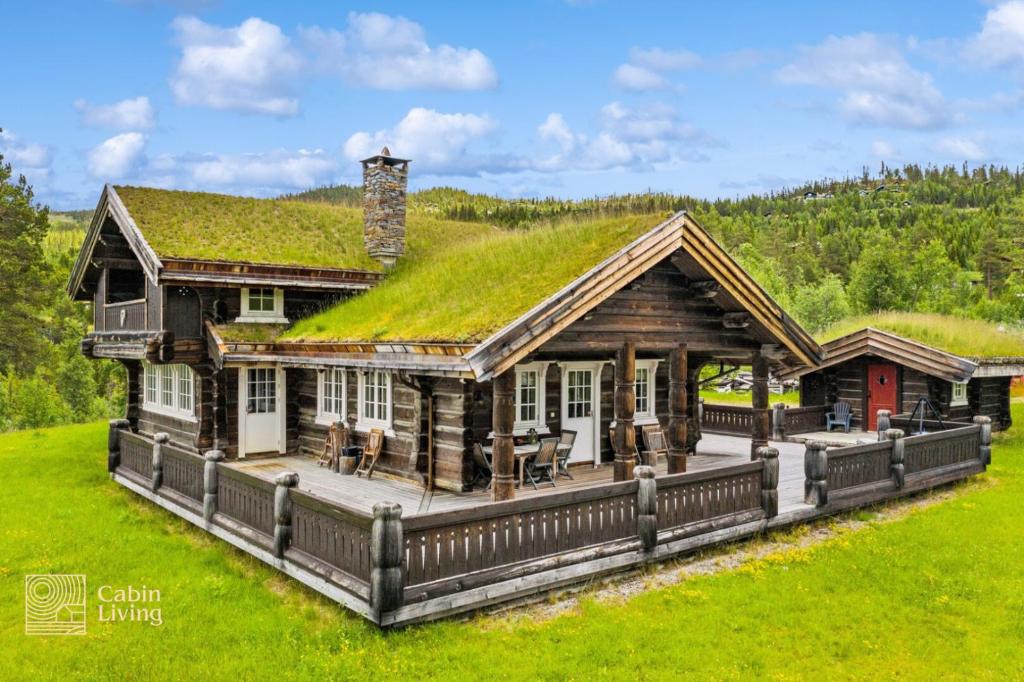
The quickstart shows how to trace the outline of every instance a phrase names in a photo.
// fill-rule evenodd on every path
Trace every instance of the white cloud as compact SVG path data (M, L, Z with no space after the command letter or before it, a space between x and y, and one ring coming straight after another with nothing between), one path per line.
M196 17L178 17L172 24L183 52L171 80L172 92L179 103L196 105L219 109L283 116L298 114L298 100L292 96L291 83L299 74L304 61L279 27L258 18L250 18L236 27L223 28L207 24Z
M191 179L200 187L207 186L239 188L286 188L299 189L312 187L328 180L337 172L338 162L321 149L293 152L279 150L263 153L228 155L208 155L184 164L188 167Z
M379 13L353 13L348 14L348 24L345 31L315 27L300 29L300 34L306 47L316 55L318 65L327 72L340 74L346 82L357 86L387 90L402 90L419 88L449 90L475 90L493 88L499 83L497 73L489 58L479 50L442 44L433 47L427 43L425 31L422 26L403 17L394 17Z
M647 49L635 47L630 50L629 61L618 66L613 73L612 82L622 89L637 92L659 90L678 90L682 87L671 82L664 74L697 67L703 62L695 53L685 50L665 50L661 48L651 48Z
M78 100L73 104L80 114L82 123L87 126L111 128L125 130L145 130L153 128L155 124L155 112L148 97L141 96L133 99L126 99L111 105L94 105L83 99Z
M88 155L88 170L93 176L106 180L115 180L133 176L144 162L145 136L138 132L130 132L111 137L90 151Z
M1024 66L1024 1L1016 0L1000 4L987 12L981 31L967 42L965 50L968 57L984 65L1017 68Z
M989 159L990 155L984 148L979 139L961 136L949 136L938 139L934 146L936 152L946 155L949 158L956 161L983 161Z
M872 143L871 148L872 155L878 158L886 159L887 158L894 158L898 156L898 152L894 146L890 142L882 140L877 140Z
M675 71L698 67L702 62L700 56L687 50L665 50L661 48L652 48L646 49L634 47L630 51L630 62L637 65L660 71Z
M931 75L914 68L907 62L896 41L867 33L853 36L840 37L832 36L816 46L802 47L798 58L777 71L777 78L785 84L807 85L836 90L842 93L837 108L850 122L866 125L898 128L923 129L944 127L950 120L949 108L942 94L934 84Z
M0 130L0 153L3 157L4 162L11 164L15 173L23 174L34 183L42 183L47 181L51 175L53 157L51 148L43 144L25 142L11 132L4 130Z
M613 74L613 83L623 89L633 91L641 91L671 89L672 85L665 77L646 68L627 63L618 66Z

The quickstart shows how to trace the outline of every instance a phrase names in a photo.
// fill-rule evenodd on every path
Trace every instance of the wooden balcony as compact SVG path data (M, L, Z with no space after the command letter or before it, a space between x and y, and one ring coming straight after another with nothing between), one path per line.
M128 301L102 305L102 329L96 331L112 332L123 331L143 331L147 329L147 318L146 301L144 298Z

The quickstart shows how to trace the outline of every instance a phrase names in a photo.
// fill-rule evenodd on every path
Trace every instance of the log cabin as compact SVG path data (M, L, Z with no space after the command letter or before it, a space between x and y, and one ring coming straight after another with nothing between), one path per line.
M473 443L494 439L495 500L514 496L511 445L521 435L576 431L571 466L613 466L617 481L632 477L637 426L659 424L666 430L671 471L682 471L700 436L695 395L699 370L710 362L753 366L755 410L752 451L768 442L768 371L812 367L820 360L820 348L688 214L640 215L508 232L476 223L445 221L405 209L409 162L387 151L363 161L363 212L343 207L131 187L105 186L68 285L71 297L93 303L94 327L81 344L86 356L121 361L128 376L127 418L133 431L148 437L165 431L172 445L197 454L217 448L230 460L266 456L311 456L322 452L330 425L342 422L360 445L372 428L385 432L378 474L458 492L470 489L474 475Z

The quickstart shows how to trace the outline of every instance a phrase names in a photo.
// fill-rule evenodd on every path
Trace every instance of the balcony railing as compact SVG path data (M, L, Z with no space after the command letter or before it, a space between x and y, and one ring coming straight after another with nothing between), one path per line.
M146 299L138 299L124 302L103 305L103 331L109 332L122 331L137 331L146 329Z

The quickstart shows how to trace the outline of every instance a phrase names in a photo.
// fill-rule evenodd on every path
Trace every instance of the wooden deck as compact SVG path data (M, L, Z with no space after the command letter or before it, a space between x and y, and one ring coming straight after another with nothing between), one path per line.
M430 512L447 511L476 507L490 502L490 493L480 489L464 493L436 491L427 499L423 488L410 482L390 479L377 475L369 480L351 475L340 475L318 465L314 458L299 456L281 457L233 461L230 466L271 482L280 473L291 471L299 474L298 488L330 501L337 501L369 513L377 502L395 502L403 507L403 519ZM698 445L697 454L687 459L687 471L707 471L750 461L750 440L742 437L706 433ZM780 513L803 505L803 464L804 446L798 443L771 442L780 452L780 481L779 485ZM528 483L524 489L516 489L516 499L524 499L611 482L613 477L612 465L608 464L597 467L575 466L571 470L574 481L560 476L555 487L545 482L536 490ZM657 467L657 475L667 475L667 461L660 460Z

